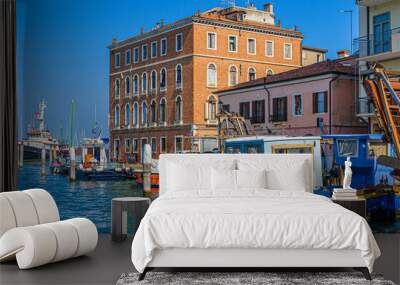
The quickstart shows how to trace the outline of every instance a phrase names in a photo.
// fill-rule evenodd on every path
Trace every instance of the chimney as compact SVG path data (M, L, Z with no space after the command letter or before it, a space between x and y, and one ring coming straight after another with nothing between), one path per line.
M267 4L266 2L263 6L265 12L273 13L273 4L269 2Z
M117 39L114 37L112 40L112 45L116 45L117 43Z
M344 58L349 56L350 54L349 50L344 49L342 50L337 51L337 58L339 59Z
M140 34L143 35L144 33L144 29L143 25L140 29Z

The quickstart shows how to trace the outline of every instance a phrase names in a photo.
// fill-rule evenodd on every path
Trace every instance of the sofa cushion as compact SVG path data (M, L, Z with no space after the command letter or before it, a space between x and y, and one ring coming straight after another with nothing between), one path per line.
M0 194L0 238L4 233L13 228L17 227L15 216L11 205L7 198L6 198Z
M56 204L53 198L50 193L45 190L41 189L29 189L22 192L29 195L35 206L36 211L39 220L39 224L47 223L56 222L60 220L59 212Z
M30 196L25 193L21 191L13 191L9 192L5 192L1 193L1 196L7 199L13 211L17 227L31 226L39 224L39 220L35 206Z

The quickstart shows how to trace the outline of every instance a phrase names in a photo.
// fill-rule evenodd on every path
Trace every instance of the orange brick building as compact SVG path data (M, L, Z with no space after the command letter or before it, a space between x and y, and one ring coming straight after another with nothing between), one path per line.
M263 10L258 10L252 6L247 8L233 7L224 9L216 8L183 19L168 25L159 24L149 32L142 32L137 36L118 42L114 39L110 46L109 103L110 154L112 159L121 160L141 160L142 145L150 142L155 158L161 153L193 151L198 152L209 151L216 142L216 121L215 116L218 109L217 98L212 94L217 90L260 77L301 67L302 34L295 29L287 29L275 24L272 4L265 4Z

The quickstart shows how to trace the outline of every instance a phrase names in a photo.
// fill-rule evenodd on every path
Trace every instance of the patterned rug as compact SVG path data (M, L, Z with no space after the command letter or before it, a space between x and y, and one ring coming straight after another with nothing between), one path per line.
M287 285L307 284L328 285L356 285L360 284L377 285L396 285L393 282L385 280L380 276L372 275L373 281L366 280L361 273L357 272L267 272L148 272L144 280L138 282L138 273L133 273L123 274L117 282L117 285L138 285L155 284L159 285L170 284L174 285L199 284L226 285L244 285L248 284Z

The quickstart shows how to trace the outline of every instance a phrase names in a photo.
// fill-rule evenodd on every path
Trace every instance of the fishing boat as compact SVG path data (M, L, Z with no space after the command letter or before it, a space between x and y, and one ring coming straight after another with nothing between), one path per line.
M58 143L57 139L53 138L49 130L45 129L45 110L47 106L46 102L42 100L38 105L38 111L34 115L34 119L32 123L28 125L27 133L27 137L18 143L24 146L24 159L33 160L40 159L42 154L42 149L44 148L46 152L46 156L48 157L51 148L54 149L58 148Z
M84 138L81 142L80 146L82 159L82 163L79 164L76 173L76 180L96 180L100 181L109 180L123 180L129 178L129 173L122 168L120 165L108 164L106 152L106 144L104 140L99 137L97 138Z
M379 134L339 134L335 135L325 135L321 136L322 147L324 162L324 172L327 178L327 184L333 185L337 187L341 185L343 175L340 170L344 164L345 160L350 157L352 164L352 187L359 189L381 184L393 184L393 179L390 173L392 169L377 163L377 157L384 155L393 155L393 147L384 141L383 135Z

